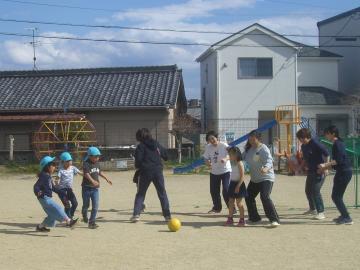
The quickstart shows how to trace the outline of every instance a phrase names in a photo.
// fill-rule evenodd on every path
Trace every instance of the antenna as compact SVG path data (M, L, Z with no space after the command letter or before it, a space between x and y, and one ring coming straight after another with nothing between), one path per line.
M28 30L32 31L32 42L28 43L31 45L32 45L33 49L33 70L37 70L36 61L37 60L36 55L36 46L38 42L35 39L35 32L38 31L38 28L34 27L36 28L25 28Z

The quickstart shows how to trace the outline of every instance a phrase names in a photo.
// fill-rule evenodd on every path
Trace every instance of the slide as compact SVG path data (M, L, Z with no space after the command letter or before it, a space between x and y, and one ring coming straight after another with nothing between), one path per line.
M205 164L204 159L201 158L186 166L182 167L177 167L173 169L174 174L178 174L190 172L196 168ZM257 129L256 130L260 132L262 132L271 128L277 124L276 120L272 120L272 121L266 123ZM233 141L228 145L232 146L235 146L247 140L248 138L248 134L245 135Z

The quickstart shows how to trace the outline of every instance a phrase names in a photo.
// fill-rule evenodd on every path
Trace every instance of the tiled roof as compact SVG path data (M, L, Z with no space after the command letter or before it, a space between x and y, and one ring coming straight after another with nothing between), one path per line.
M298 87L298 99L299 105L346 105L346 98L348 96L340 92L336 91L323 87Z
M179 94L186 101L185 94L183 89L182 72L175 64L171 66L103 68L85 69L53 70L31 71L6 71L0 72L0 111L37 111L66 110L99 109L118 109L130 107L175 107Z

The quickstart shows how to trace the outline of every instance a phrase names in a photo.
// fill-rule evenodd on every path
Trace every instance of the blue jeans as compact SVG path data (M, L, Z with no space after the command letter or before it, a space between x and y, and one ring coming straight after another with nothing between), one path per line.
M345 171L340 171L336 172L334 179L333 187L332 192L332 199L340 213L342 218L350 218L349 214L343 200L343 196L348 185L352 178L352 170L349 170Z
M229 199L228 194L228 190L230 182L230 172L226 173L219 175L217 175L210 173L210 193L212 198L213 204L213 210L220 211L222 210L222 205L220 193L220 187L222 183L222 192L223 198L227 206Z
M318 214L324 212L324 206L322 196L320 191L323 184L325 180L325 176L314 173L310 173L309 175L308 173L306 180L305 191L309 204L309 205L310 210L317 210Z
M95 223L95 221L99 205L99 192L98 188L96 188L84 186L83 188L82 186L82 194L83 202L82 213L84 220L87 220L87 214L90 203L90 199L91 200L92 206L91 214L90 216L89 223Z
M68 219L68 217L61 206L56 203L51 197L45 196L42 198L38 198L38 200L41 205L47 216L42 223L44 225L47 227L54 227L56 221L62 222Z

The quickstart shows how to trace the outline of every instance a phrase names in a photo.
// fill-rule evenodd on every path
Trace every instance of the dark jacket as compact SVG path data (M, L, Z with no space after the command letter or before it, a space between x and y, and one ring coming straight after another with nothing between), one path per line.
M320 164L324 163L325 161L324 157L328 157L329 156L329 152L327 150L321 143L314 139L311 139L308 144L304 144L300 147L303 153L303 157L307 164L308 170L308 174L317 174L318 166Z
M35 195L39 198L41 198L45 195L49 197L52 197L53 186L52 185L52 180L51 176L47 173L43 172L41 172L37 181L34 185L33 190ZM38 197L38 194L41 190L41 195Z
M159 144L156 140L152 139L140 143L137 147L135 151L135 167L142 172L151 172L155 170L163 170L162 160L168 160L168 155L167 157L166 149Z
M337 165L333 166L334 169L338 171L343 171L350 170L351 168L351 163L346 153L345 146L344 142L343 141L338 139L338 140L335 141L332 147L332 159L336 161Z

